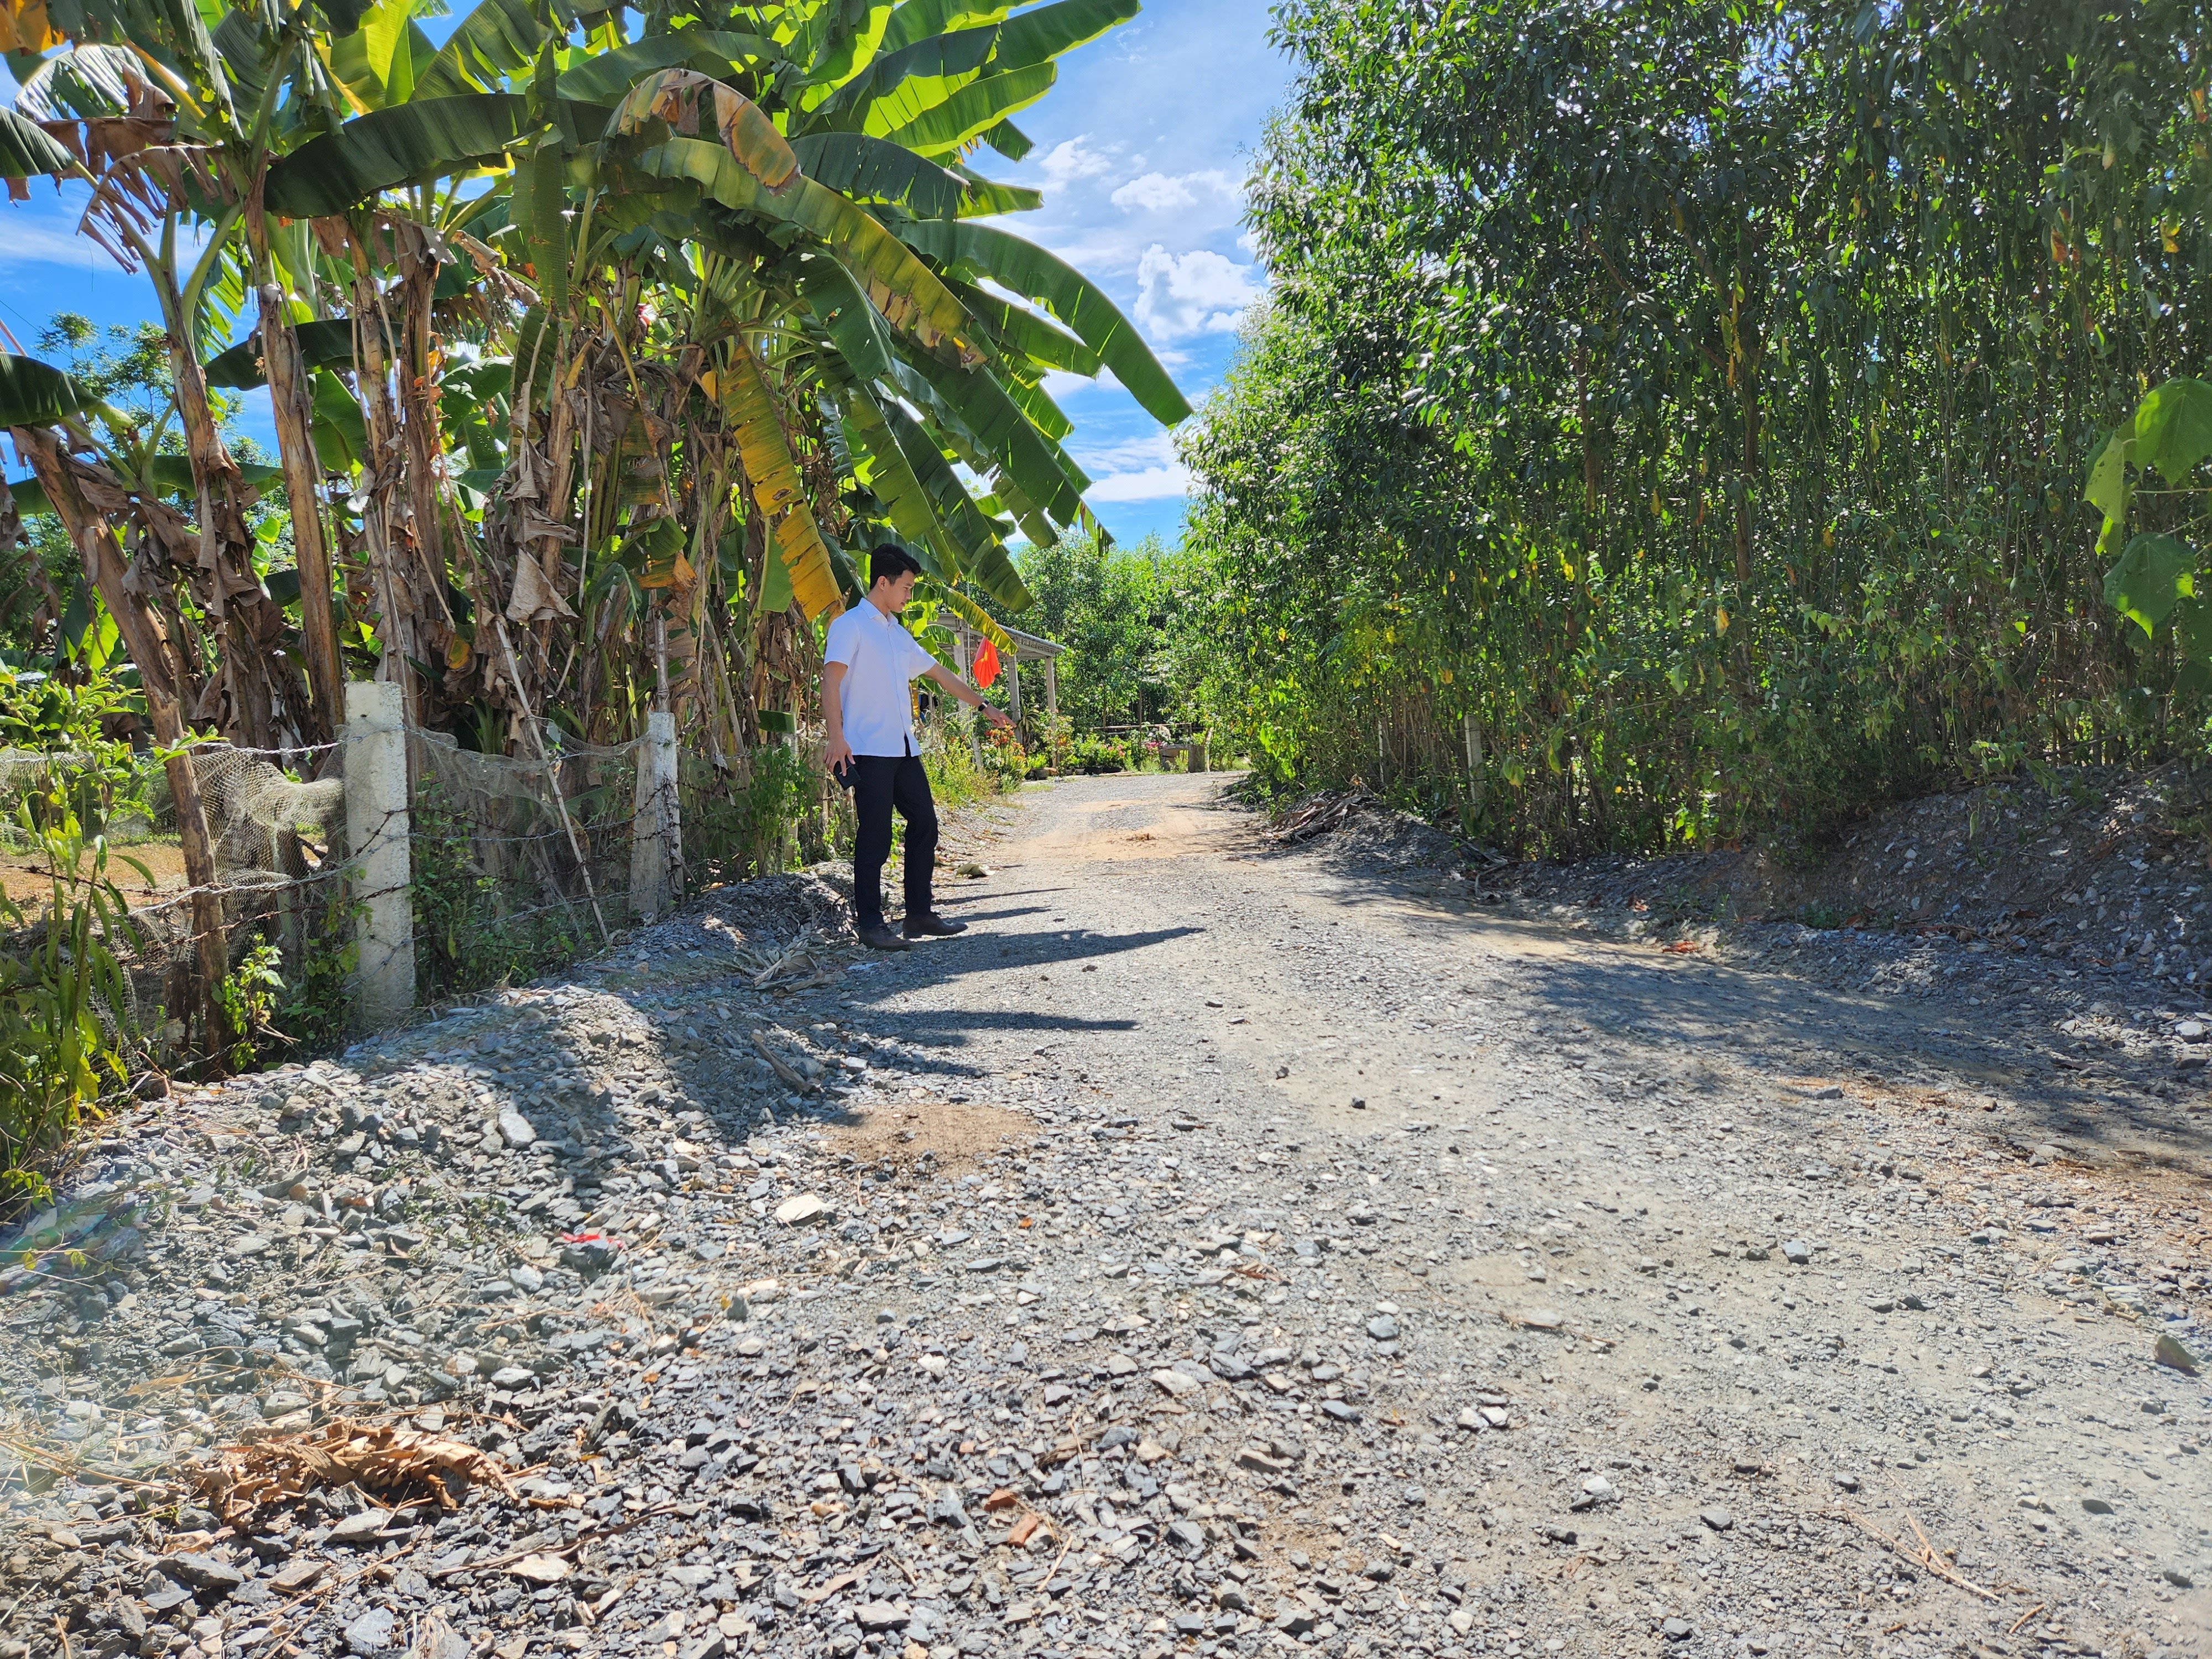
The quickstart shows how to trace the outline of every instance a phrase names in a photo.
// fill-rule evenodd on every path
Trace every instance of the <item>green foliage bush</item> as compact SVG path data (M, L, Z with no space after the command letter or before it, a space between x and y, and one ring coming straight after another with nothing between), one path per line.
M579 890L568 902L518 902L524 886L485 866L469 818L427 784L414 801L410 817L411 896L418 1002L429 1004L491 985L523 982L599 945L592 908Z
M749 753L744 783L734 788L721 774L684 792L680 807L684 855L692 884L734 881L786 870L796 857L826 854L826 849L803 847L812 814L807 810L820 792L820 776L805 757L789 743L768 740Z
M1409 9L1377 0L1294 0L1279 15L1300 77L1259 159L1252 212L1274 284L1228 380L1183 442L1198 483L1186 542L1220 601L1194 612L1234 738L1276 784L1360 782L1521 846L1553 852L1729 841L1786 820L1812 832L1882 799L2033 761L2141 761L2204 746L2205 702L2172 680L2171 652L2105 605L2097 513L2079 501L2084 469L2112 427L2205 328L2212 258L2196 13L2179 4L1954 8L1806 3L1753 13L1710 0L1589 8L1540 0Z
M110 852L100 829L118 810L144 809L136 792L142 775L125 745L104 738L100 722L124 702L119 688L102 678L78 687L0 668L0 743L27 757L12 782L8 818L13 844L37 862L44 890L31 905L0 895L0 1206L48 1195L45 1168L83 1115L128 1086L130 1060L141 1047L125 963L139 938L126 902L109 877Z

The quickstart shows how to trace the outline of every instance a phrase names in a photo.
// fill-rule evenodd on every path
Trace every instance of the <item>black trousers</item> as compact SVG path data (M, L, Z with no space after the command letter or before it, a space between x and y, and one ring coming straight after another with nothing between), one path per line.
M893 807L906 819L903 887L906 916L910 919L933 913L932 882L939 830L932 793L923 763L918 757L859 756L852 763L858 829L854 853L854 901L857 921L865 925L882 922L881 872L891 849Z

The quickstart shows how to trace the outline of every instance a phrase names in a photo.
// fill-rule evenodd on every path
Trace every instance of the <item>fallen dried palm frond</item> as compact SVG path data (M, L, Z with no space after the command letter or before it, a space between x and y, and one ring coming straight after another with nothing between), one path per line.
M313 1491L352 1486L392 1501L430 1496L446 1510L454 1510L469 1485L489 1482L511 1498L515 1493L503 1465L473 1445L391 1424L371 1425L339 1418L316 1429L225 1447L194 1476L202 1495L225 1520L232 1522L259 1508L297 1501Z

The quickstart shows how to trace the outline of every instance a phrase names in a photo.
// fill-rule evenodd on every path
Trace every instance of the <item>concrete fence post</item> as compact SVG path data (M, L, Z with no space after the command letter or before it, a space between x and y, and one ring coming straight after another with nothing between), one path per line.
M668 908L681 868L679 811L678 792L678 749L674 716L668 710L648 713L645 734L638 746L630 874L630 908L636 919L647 921Z
M343 780L356 894L362 907L357 927L356 1018L363 1028L377 1029L401 1019L415 1005L407 747L403 687L394 683L351 682L346 686Z

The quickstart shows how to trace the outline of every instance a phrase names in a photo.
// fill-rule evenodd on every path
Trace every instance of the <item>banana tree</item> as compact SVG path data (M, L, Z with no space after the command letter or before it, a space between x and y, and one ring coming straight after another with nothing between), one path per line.
M253 747L295 746L328 728L331 711L313 704L301 677L297 637L258 575L248 516L256 492L224 444L201 358L241 295L239 236L278 106L282 73L240 79L228 58L249 56L248 38L256 27L282 34L275 11L231 14L221 29L222 48L191 8L75 4L46 9L12 5L10 27L19 42L40 40L31 21L49 32L40 45L64 46L23 75L0 147L0 168L12 182L39 175L83 183L91 192L79 229L128 270L143 270L161 316L174 393L140 450L158 454L161 433L173 421L191 475L180 494L194 510L191 525L153 510L140 514L154 555L139 585L157 578L192 609L210 648L183 668L188 681L202 681L185 714ZM144 465L118 466L112 452L100 459L148 502L169 492Z
M145 597L115 527L118 517L134 516L149 526L177 516L155 501L134 501L131 489L100 463L78 459L63 432L84 439L86 418L107 414L71 378L50 366L10 354L0 354L0 426L8 427L18 454L35 476L46 509L56 514L82 562L88 582L105 603L139 672L140 686L156 740L162 749L191 895L189 908L198 965L204 1045L210 1054L220 1051L223 1018L216 998L229 967L209 826L189 757L182 699L190 688L191 665L180 648L182 629ZM150 530L141 548L157 540Z
M745 548L775 549L774 566L733 584L760 626L792 595L809 620L842 604L840 532L896 536L920 554L948 605L991 627L986 605L1016 611L1027 602L1006 544L1091 522L1080 498L1087 482L1060 447L1071 428L1042 388L1046 372L1113 369L1164 420L1188 408L1127 320L1092 284L1039 249L970 220L1036 205L1034 195L987 180L964 163L979 142L1018 157L1027 145L1009 118L1050 87L1054 57L1134 14L1129 0L1064 0L1020 15L939 4L738 7L712 15L654 9L633 40L609 13L587 36L528 28L526 13L486 0L438 55L394 30L388 52L332 69L372 109L273 164L264 198L271 213L317 220L421 198L433 182L504 165L506 172L465 210L482 241L533 284L537 305L506 339L513 420L483 521L489 582L505 617L529 629L535 694L578 707L558 673L602 674L611 595L622 622L658 627L691 598L654 523L681 526L695 576L725 514L740 570ZM639 358L696 359L642 419ZM660 481L657 501L614 474L642 460ZM1042 313L985 293L987 277L1036 301ZM684 324L639 327L641 304ZM690 496L702 486L730 495L703 508ZM770 382L784 412L767 420Z

